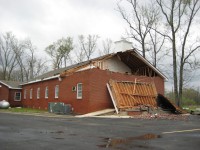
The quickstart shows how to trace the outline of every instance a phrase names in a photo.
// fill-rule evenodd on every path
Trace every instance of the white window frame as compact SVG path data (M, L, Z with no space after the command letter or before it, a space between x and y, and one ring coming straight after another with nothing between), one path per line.
M15 92L14 100L17 101L21 101L21 92ZM19 99L16 99L16 95L17 93L20 94L19 97Z
M78 83L77 86L76 90L77 88L77 99L82 99L83 95L83 88L82 83Z
M59 96L59 85L56 85L55 88L55 98L58 98Z
M26 99L27 95L27 89L25 89L24 92L24 99Z
M31 87L30 92L30 99L34 98L33 97L33 89Z
M45 98L48 99L48 94L49 96L48 90L48 86L46 86L45 89Z
M37 90L37 99L40 99L40 87L38 87Z

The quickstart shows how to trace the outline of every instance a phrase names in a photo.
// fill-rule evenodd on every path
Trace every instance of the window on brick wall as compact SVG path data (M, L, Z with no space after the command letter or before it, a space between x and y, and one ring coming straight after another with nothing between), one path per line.
M40 88L38 86L37 91L37 99L40 99Z
M82 83L78 83L77 86L77 99L82 99Z
M30 99L32 99L32 97L33 89L30 89Z
M26 99L27 90L25 88L24 93L24 99Z
M56 85L55 88L55 98L58 98L59 96L59 85Z
M14 100L17 101L21 101L21 92L15 92L15 96Z
M48 87L45 87L45 97L47 100L48 96Z

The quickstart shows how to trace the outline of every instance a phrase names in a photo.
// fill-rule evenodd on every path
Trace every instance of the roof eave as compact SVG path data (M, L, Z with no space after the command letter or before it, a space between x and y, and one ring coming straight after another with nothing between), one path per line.
M30 84L35 83L36 83L49 80L53 79L58 78L60 77L60 73L59 75L53 76L46 78L33 81L31 81L26 83L20 84L21 86Z
M19 88L13 87L1 81L0 82L0 83L9 88L10 89L21 89L23 88ZM19 83L19 85L20 85L20 84Z
M9 88L9 89L16 90L22 90L22 88L11 88L13 87Z

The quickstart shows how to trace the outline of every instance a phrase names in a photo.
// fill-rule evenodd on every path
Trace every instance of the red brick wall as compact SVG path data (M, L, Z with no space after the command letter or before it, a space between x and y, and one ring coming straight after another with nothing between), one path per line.
M159 77L149 78L149 77L129 75L118 73L108 71L104 70L94 69L92 71L91 69L90 80L90 86L91 90L90 97L90 112L103 109L108 108L108 107L113 108L113 105L108 91L106 85L110 79L121 81L135 81L136 78L138 80L136 81L145 82L154 82L158 93L164 94L164 79L163 79Z
M87 70L75 73L71 75L64 77L61 82L57 78L55 79L44 81L23 86L23 92L24 94L24 89L27 89L27 98L23 102L23 106L28 107L34 108L47 109L48 105L48 102L63 102L66 104L71 104L74 109L74 113L83 114L107 108L114 108L109 94L106 85L110 79L129 81L135 81L135 78L139 79L144 82L150 82L154 81L156 85L157 90L162 94L164 93L164 80L159 77L151 78L134 76L132 75L127 75L118 73L114 73L109 71L97 69L90 69L92 70ZM82 83L83 87L83 97L81 100L77 100L76 95L76 91L74 92L72 91L72 87L77 85L77 83ZM56 85L59 85L59 97L57 100L54 96L54 89ZM45 100L45 87L48 86L49 90L49 98ZM29 92L32 87L33 89L33 99L28 98L30 97ZM37 99L37 88L40 87L40 99ZM23 98L23 93L21 97Z
M16 101L14 100L15 94L15 92L21 92L21 90L18 90L10 89L6 86L0 83L1 87L0 88L0 101L3 100L5 100L9 102L11 107L17 107L22 106L21 101Z
M21 91L23 90L19 90L11 89L9 91L9 102L11 107L21 107L22 105L22 92ZM21 101L15 101L15 93L17 92L21 92Z
M51 80L40 82L34 83L22 86L23 90L22 91L22 99L23 99L22 103L24 107L36 108L41 109L47 109L48 105L48 102L60 102L60 99L56 99L54 95L54 88L56 85L60 85L60 81L59 83L57 79L53 79ZM47 85L48 87L48 92L49 90L48 98L45 98L45 89ZM40 97L38 100L37 97L37 88L40 88ZM33 89L32 94L32 99L30 99L30 89ZM26 99L24 99L24 92L26 89Z
M9 99L9 88L6 86L0 83L0 87L1 85L0 90L0 101L3 100L4 100L8 101Z
M51 102L63 102L66 104L71 104L77 114L78 113L82 114L86 112L88 112L88 107L89 97L88 80L89 82L88 73L86 72L79 72L77 75L77 73L70 76L68 76L64 78L62 78L62 81L59 81L58 78L41 82L31 84L23 86L23 97L24 95L24 90L27 89L27 94L26 99L23 100L23 106L26 107L36 108L43 109L47 109L48 107L48 103ZM76 91L74 92L72 91L72 87L77 85L77 83L82 83L83 85L83 99L79 100L76 99ZM55 98L55 86L59 84L59 98ZM48 99L45 99L45 87L48 86L49 91L49 95ZM40 87L40 99L37 99L37 88ZM31 87L33 90L33 97L34 98L30 99L30 91Z

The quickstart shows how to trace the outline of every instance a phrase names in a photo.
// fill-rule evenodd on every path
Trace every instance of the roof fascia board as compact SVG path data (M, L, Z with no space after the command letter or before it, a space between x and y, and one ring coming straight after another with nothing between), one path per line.
M12 88L12 87L5 83L1 81L0 80L1 85L2 83L3 85L9 87L7 88Z
M37 80L28 82L27 83L19 84L22 85L26 85L35 83L44 81L53 79L58 78L61 76L59 75L55 75L57 76L53 76L46 78Z
M11 88L9 89L16 90L21 90L23 88Z

